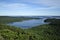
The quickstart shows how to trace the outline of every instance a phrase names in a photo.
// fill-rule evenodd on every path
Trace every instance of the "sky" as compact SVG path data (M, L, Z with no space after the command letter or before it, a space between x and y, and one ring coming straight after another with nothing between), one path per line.
M60 16L60 0L0 0L0 16Z

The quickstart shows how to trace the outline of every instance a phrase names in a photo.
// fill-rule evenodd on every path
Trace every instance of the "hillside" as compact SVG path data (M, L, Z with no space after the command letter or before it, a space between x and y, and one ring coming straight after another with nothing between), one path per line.
M48 24L42 25L35 27L34 27L30 29L28 29L28 32L33 32L33 35L34 33L37 37L38 35L38 40L60 40L60 19L46 19L45 22L51 22Z
M17 27L11 26L10 26L3 24L0 23L0 40L60 40L60 19L46 19L45 22L50 22L50 24L46 24L35 27L34 27L27 29L22 29Z

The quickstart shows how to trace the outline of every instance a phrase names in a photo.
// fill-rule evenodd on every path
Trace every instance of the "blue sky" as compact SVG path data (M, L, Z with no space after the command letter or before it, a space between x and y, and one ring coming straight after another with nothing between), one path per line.
M60 0L0 0L0 16L4 16L2 15L7 16L60 16Z

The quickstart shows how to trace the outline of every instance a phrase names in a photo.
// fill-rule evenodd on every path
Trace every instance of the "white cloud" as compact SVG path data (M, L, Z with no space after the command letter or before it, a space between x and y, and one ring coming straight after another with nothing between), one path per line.
M18 3L6 4L7 3L3 4L5 3L0 3L0 8L4 8L13 9L20 9L29 8L27 5L27 4Z
M37 4L41 6L41 5L49 6L46 9L49 9L49 8L60 8L60 0L23 0L23 2L34 3L34 4ZM29 4L24 4L24 3L12 3L12 4L5 4L3 3L4 4L0 3L0 6L7 7L7 8L29 8ZM41 9L45 9L45 7L43 8L43 7ZM32 6L30 5L30 7ZM40 5L40 4L42 4ZM18 0L17 0L18 1ZM36 5L37 6L37 5Z
M60 7L60 0L27 0L25 1L37 4L40 4L52 7Z
M19 3L19 2L15 3L13 2L13 3L0 3L0 10L1 12L0 13L2 13L3 16L3 11L5 15L5 13L8 13L6 15L60 15L59 13L60 13L59 7L60 8L60 0L23 0L23 2L22 3ZM56 10L59 10L59 11L56 11ZM25 5L24 2L25 2ZM2 12L1 9L2 9ZM34 7L34 6L36 6ZM10 14L10 13L12 13ZM41 7L40 7L41 6ZM57 8L58 8L58 9ZM17 10L16 9L17 9ZM7 11L6 11L7 10ZM9 13L9 14L8 14ZM58 13L58 14L57 14Z

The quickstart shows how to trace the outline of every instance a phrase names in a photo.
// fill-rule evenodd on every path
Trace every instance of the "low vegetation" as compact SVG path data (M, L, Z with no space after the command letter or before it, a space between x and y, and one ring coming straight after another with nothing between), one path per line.
M22 17L16 17L4 16L0 16L0 23L4 23L2 24L7 23L8 23L20 21L26 20L35 19L33 18Z
M45 22L51 22L49 24L39 25L41 26L34 27L27 29L22 29L17 27L6 25L3 23L7 23L7 19L9 23L10 22L13 22L10 20L14 19L15 22L15 19L13 17L12 19L6 18L2 17L4 18L0 17L0 40L60 40L60 19L46 19ZM18 19L19 19L19 18L18 17ZM3 19L4 19L4 20L3 21ZM17 19L17 21L18 21L18 20Z

